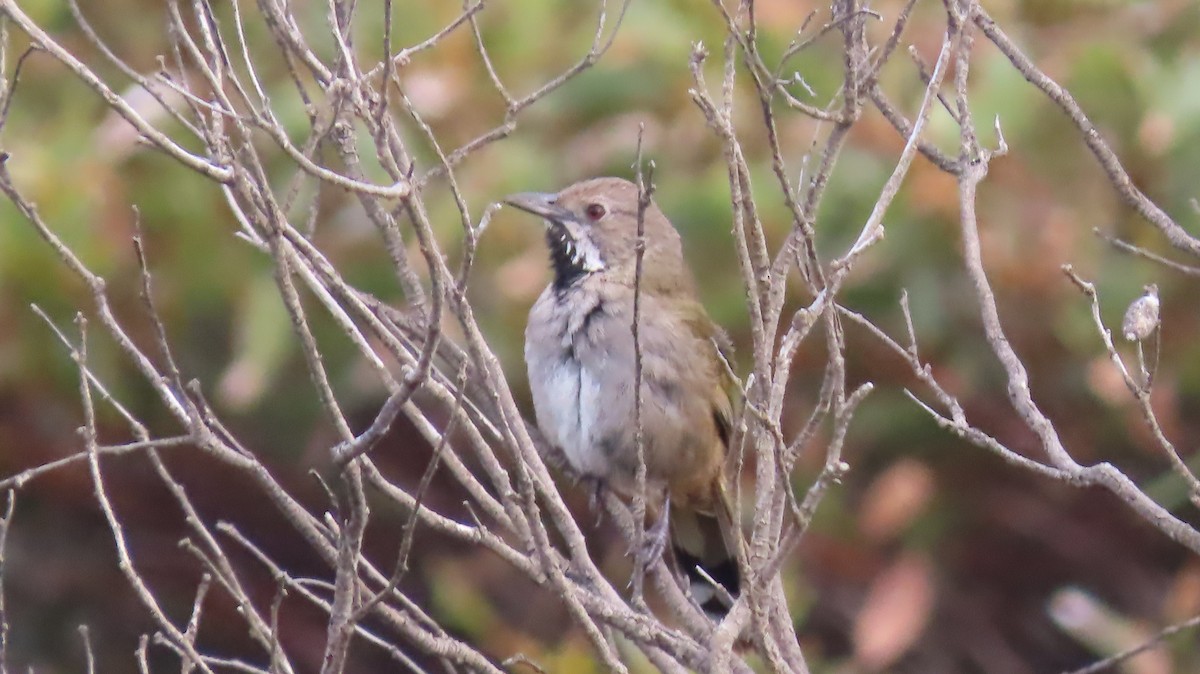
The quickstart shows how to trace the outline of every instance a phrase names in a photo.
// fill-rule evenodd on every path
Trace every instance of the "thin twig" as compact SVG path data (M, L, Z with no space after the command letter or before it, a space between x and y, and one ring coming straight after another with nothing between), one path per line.
M1095 674L1112 668L1130 659L1187 630L1200 626L1200 615L1163 629L1144 642L1136 646L1079 669L1068 671L1063 674Z
M635 250L635 262L633 312L631 328L634 352L634 431L636 455L636 485L633 503L635 542L638 552L632 578L633 594L632 601L635 606L644 609L643 590L645 567L652 560L644 559L647 546L644 529L648 498L647 487L647 472L643 423L643 359L640 328L643 265L646 245L645 234L645 214L651 203L654 187L653 179L654 163L650 162L643 171L643 125L639 129L635 164L636 182L638 193ZM661 512L658 517L668 517L667 512Z
M10 634L10 628L5 589L5 580L7 579L8 561L7 543L9 530L14 516L17 496L15 490L10 488L5 491L7 498L7 504L4 515L0 519L0 674L6 674L10 671L9 666L8 649Z

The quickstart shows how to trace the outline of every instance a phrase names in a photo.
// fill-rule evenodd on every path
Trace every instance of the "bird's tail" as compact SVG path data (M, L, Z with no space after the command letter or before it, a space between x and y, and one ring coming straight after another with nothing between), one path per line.
M670 517L672 547L676 559L688 579L692 596L710 617L719 620L729 611L729 598L737 599L741 583L736 551L737 545L732 526L732 510L726 498L720 498L718 507L711 513L672 507ZM714 583L725 591L718 590Z

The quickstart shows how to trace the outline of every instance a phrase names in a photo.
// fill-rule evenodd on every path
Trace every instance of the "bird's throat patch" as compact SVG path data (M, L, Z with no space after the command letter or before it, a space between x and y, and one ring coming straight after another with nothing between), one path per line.
M598 250L585 231L572 231L581 227L570 227L566 224L558 222L549 222L546 231L546 239L555 276L554 287L559 290L569 287L585 275L602 270L605 266Z

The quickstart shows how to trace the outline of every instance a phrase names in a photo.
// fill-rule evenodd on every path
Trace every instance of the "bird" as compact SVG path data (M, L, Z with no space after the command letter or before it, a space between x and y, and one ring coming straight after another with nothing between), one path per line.
M537 426L575 473L631 501L638 491L634 306L637 293L642 402L640 415L648 517L664 538L669 537L675 561L687 576L692 597L714 620L722 617L740 590L733 508L725 477L733 414L732 376L727 359L728 337L711 319L697 297L694 278L685 261L680 234L654 202L646 203L641 216L644 244L640 278L637 263L639 206L643 191L627 179L604 177L577 182L556 193L527 192L508 196L504 202L543 219L553 277L529 311L524 352Z

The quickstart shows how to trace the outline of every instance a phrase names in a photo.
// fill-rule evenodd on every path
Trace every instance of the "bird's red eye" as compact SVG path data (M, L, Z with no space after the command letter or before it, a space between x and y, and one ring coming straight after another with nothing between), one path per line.
M590 220L596 221L602 218L606 213L606 208L602 205L598 203L593 203L586 206L585 213Z

